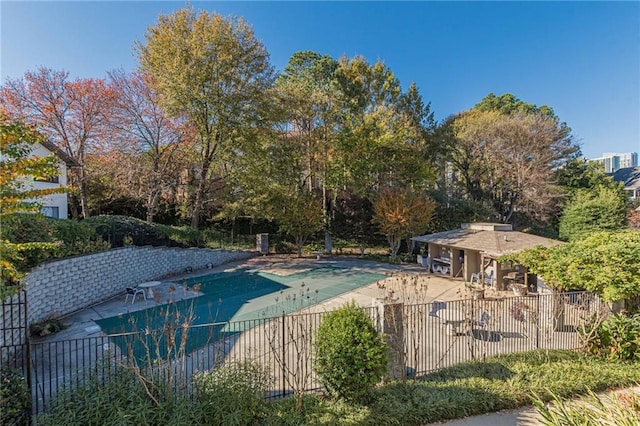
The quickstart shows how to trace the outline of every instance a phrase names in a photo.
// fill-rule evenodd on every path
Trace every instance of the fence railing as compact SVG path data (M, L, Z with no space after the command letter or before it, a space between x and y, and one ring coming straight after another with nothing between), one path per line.
M273 379L272 397L319 389L321 385L314 371L313 347L316 330L325 314L321 312L286 315L242 321L193 325L171 324L159 330L150 330L78 339L30 343L31 378L34 413L45 411L55 395L81 386L96 375L107 380L115 365L170 374L175 387L190 392L193 375L229 363L251 361L262 365L270 371ZM367 309L373 322L386 334L394 360L391 374L395 376L417 376L464 361L481 360L488 356L513 353L535 349L576 349L579 345L578 331L593 315L604 311L605 307L596 296L586 293L565 293L491 300L465 300L409 305L386 303Z

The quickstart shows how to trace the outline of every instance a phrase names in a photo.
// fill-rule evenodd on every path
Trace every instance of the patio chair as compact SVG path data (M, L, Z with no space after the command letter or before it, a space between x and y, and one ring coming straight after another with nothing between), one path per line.
M132 300L131 305L135 302L137 294L142 294L144 298L145 302L146 300L146 294L145 290L141 288L136 286L137 287L128 287L125 289L126 295L125 299L125 303L127 303L128 297L132 295Z
M476 324L484 329L486 329L491 319L491 315L486 311L482 311L480 318L476 323Z

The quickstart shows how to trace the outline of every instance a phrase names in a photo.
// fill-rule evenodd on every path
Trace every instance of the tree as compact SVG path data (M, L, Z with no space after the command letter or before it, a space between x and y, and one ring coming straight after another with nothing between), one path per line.
M538 275L550 286L559 290L572 290L585 289L599 294L606 302L632 298L640 295L640 232L631 230L612 232L595 232L581 239L551 248L538 247L526 250L518 254L505 257L499 260L515 260L529 268L531 272Z
M336 77L342 95L342 123L332 160L333 188L347 188L358 194L371 197L385 186L406 185L424 187L432 182L431 163L425 157L432 117L428 106L424 105L415 85L411 85L408 93L403 94L398 80L390 69L381 61L371 65L363 57L339 59Z
M381 191L374 203L374 222L378 224L382 233L386 236L390 246L392 259L396 257L403 237L410 241L410 238L425 231L432 218L435 208L435 202L431 199L409 189L402 190L386 188Z
M26 72L24 79L6 81L0 92L0 100L11 115L24 119L27 123L39 125L42 132L77 163L77 167L72 169L69 177L71 185L78 193L82 218L89 217L86 185L87 177L85 159L86 154L103 141L105 137L111 102L111 93L104 81L99 79L82 79L70 80L67 72L53 70L40 67L36 72ZM72 214L76 215L76 209L72 209Z
M147 30L144 43L137 43L136 47L141 73L151 76L151 86L160 95L160 103L171 117L183 117L194 129L198 162L195 169L195 188L192 201L191 226L197 228L204 205L210 201L206 198L211 181L222 180L223 165L235 152L241 139L246 136L247 131L265 124L265 106L274 79L267 52L261 42L255 38L253 31L242 19L223 17L215 13L199 12L190 8L179 10L169 15L161 15L156 25Z
M518 112L507 115L494 111L471 110L460 114L452 123L456 141L452 145L451 163L463 182L467 194L472 200L489 202L493 208L499 221L506 223L512 221L513 214L517 211L530 215L544 218L549 216L553 202L560 196L553 173L579 153L579 149L568 132L568 128L556 119L540 113L525 114Z
M63 192L64 188L40 189L33 189L31 182L35 179L47 179L58 175L57 165L58 159L53 155L46 157L30 157L34 144L44 141L44 136L36 131L34 127L26 125L23 121L14 119L4 113L0 113L0 173L0 222L6 222L6 219L17 213L31 212L35 213L39 212L41 205L33 199L51 194ZM24 273L16 265L24 251L40 249L52 249L56 244L32 242L16 244L6 240L0 233L0 300L20 289L20 281Z
M324 224L322 206L320 201L311 194L305 193L289 193L283 192L275 195L271 198L272 208L272 213L267 217L278 222L281 231L293 237L295 241L298 257L302 257L302 250L305 243L310 236L321 230Z
M114 92L114 111L111 124L119 132L123 142L119 148L125 155L135 158L134 166L138 171L139 181L145 201L146 221L153 222L158 211L161 194L172 182L173 161L183 139L183 132L179 122L168 117L160 106L158 93L151 88L150 77L135 73L128 74L121 70L109 72L109 83Z
M597 231L615 231L625 227L627 211L627 196L619 183L613 187L599 186L593 190L585 189L578 189L565 208L559 224L560 238L567 240L574 240L585 236Z
M360 256L364 255L366 245L372 242L377 231L376 227L373 223L373 205L369 199L356 194L344 192L336 199L334 210L334 218L332 222L332 231L337 235L346 239L351 239L357 242L360 252Z

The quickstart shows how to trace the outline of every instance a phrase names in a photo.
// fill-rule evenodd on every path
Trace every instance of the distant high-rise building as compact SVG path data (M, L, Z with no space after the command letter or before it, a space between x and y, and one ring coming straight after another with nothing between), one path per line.
M613 173L620 169L634 167L638 166L638 154L635 152L631 152L627 153L604 153L602 157L588 160L592 162L597 162L603 164L605 173Z

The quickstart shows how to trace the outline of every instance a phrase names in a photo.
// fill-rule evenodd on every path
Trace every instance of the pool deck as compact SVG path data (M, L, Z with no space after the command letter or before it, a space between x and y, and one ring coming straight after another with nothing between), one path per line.
M464 292L464 282L427 273L424 267L417 265L395 265L366 261L354 258L324 256L318 260L315 256L311 258L300 258L284 255L258 256L243 261L225 264L218 267L167 277L158 277L159 285L153 288L155 298L144 300L139 294L132 305L130 297L126 304L124 293L67 316L63 320L67 328L53 335L32 339L39 342L77 339L102 335L102 331L95 321L121 314L133 312L168 303L197 297L202 294L182 284L187 279L223 272L233 272L241 270L250 270L282 275L294 274L324 267L334 267L387 275L389 278L345 293L319 303L306 310L315 312L332 310L350 301L354 301L360 306L371 306L374 300L387 297L401 300L407 303L428 303L434 300L444 301L461 299Z

